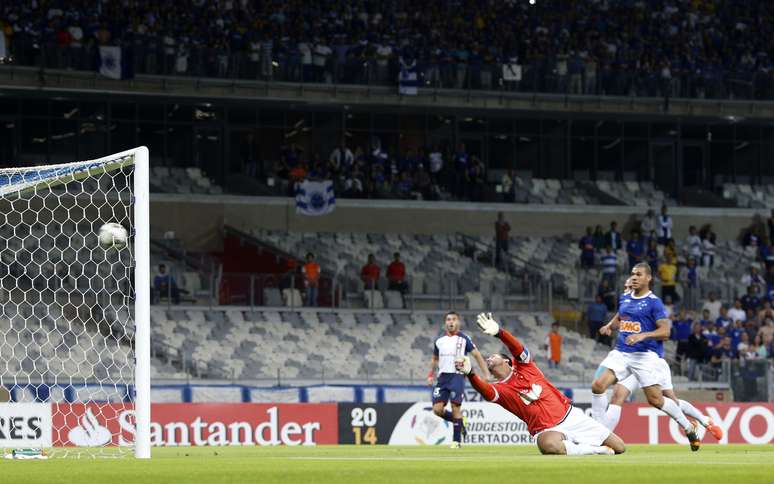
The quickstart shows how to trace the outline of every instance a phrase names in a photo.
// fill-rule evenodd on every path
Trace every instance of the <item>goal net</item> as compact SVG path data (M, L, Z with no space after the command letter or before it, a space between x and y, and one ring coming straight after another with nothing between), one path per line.
M143 147L95 160L56 165L0 170L0 445L4 456L34 454L38 448L49 456L114 457L132 455L149 458L150 399L149 288L148 151ZM99 244L98 229L109 221L121 224L130 236L124 248Z

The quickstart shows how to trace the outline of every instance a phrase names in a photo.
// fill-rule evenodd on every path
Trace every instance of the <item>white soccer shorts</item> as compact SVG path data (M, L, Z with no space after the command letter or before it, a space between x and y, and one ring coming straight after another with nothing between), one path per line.
M659 385L662 390L672 390L673 386L671 376L671 370L667 362L663 358L659 358L659 368L653 369L660 375L659 379L660 381ZM617 382L627 388L627 390L632 394L641 387L634 374L630 374L626 379Z
M552 431L558 432L564 435L565 439L575 443L599 446L609 437L611 431L603 425L588 416L579 408L573 407L565 419L559 424L554 427L543 430L537 434Z
M664 383L663 368L661 362L666 363L655 352L637 352L629 353L616 350L612 350L600 365L613 371L618 381L622 382L631 375L634 375L640 387L647 387ZM671 385L671 375L669 381Z

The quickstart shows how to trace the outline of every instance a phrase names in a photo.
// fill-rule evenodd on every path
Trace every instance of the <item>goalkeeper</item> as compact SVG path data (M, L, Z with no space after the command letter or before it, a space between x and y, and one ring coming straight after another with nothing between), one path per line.
M492 354L486 361L489 370L497 382L489 384L474 373L468 356L456 360L456 368L467 375L473 387L487 400L498 404L524 421L531 435L535 437L539 450L544 454L574 455L619 454L625 452L625 445L621 438L571 404L570 400L548 381L532 360L529 350L515 337L499 326L490 313L480 313L477 318L477 324L484 333L499 338L512 354Z

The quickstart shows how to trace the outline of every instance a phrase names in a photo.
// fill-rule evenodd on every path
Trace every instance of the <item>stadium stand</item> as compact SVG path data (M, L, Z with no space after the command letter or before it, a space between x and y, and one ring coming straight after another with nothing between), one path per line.
M261 307L223 306L207 309L200 305L157 305L152 308L153 348L153 377L162 380L197 378L223 380L269 380L280 375L284 381L326 379L411 380L423 375L432 335L437 332L446 292L454 294L457 307L465 307L468 320L474 310L512 307L529 296L515 275L521 272L550 276L556 303L582 304L592 299L601 276L598 268L580 269L578 244L574 237L511 237L507 268L492 268L492 240L487 236L392 234L341 232L290 232L253 229L248 232L259 242L299 257L313 248L324 271L333 272L344 284L346 297L330 310L305 307L301 292L295 287L267 288ZM118 322L126 319L92 296L98 289L117 290L104 262L105 251L94 250L94 227L67 223L55 227L36 222L25 229L0 226L0 236L5 242L0 254L5 266L3 314L0 318L0 331L4 336L4 375L15 375L16 381L47 381L60 374L109 378L127 357L131 337ZM737 240L717 241L713 267L699 267L699 298L703 300L711 290L717 294L727 304L747 291L742 277L761 256ZM185 302L212 304L219 286L173 238L153 241L152 264L168 263L187 295ZM564 331L567 358L558 369L547 369L549 376L558 381L587 382L608 348L568 325ZM370 253L383 265L398 251L407 265L410 284L409 299L427 303L408 309L400 292L387 290L387 281L381 278L374 293L367 291L359 277L360 269ZM89 314L53 312L44 300L37 305L15 304L15 293L28 285L48 285L56 273L52 296L79 297L93 305ZM514 329L535 351L541 363L545 331L554 314L519 311L503 312L505 324ZM22 230L29 230L44 250L57 249L68 272L57 272L55 263L41 266L39 273L18 264ZM675 342L668 343L666 354L677 370L696 378ZM111 347L93 347L93 334L118 331ZM707 362L699 376L708 380L719 377ZM747 327L754 333L769 324L762 319ZM678 264L685 265L685 247L678 243ZM619 279L626 269L626 258L619 253ZM78 364L94 360L99 354L101 369ZM498 350L483 338L481 346L485 353ZM70 352L62 353L58 341L66 341ZM660 294L658 278L653 289ZM47 365L35 364L42 358Z
M255 229L251 233L259 240L290 253L303 254L313 247L324 270L338 278L349 295L346 303L352 307L372 307L368 298L374 297L374 307L387 307L393 309L404 307L399 293L387 290L387 279L382 275L375 289L379 291L372 296L359 277L360 269L370 253L385 265L395 251L401 253L403 260L409 269L410 298L416 307L434 306L452 296L467 301L469 310L481 305L505 307L507 303L523 300L525 293L523 285L508 274L491 267L491 241L484 237L464 237L446 234L437 234L432 236L405 234L325 233L298 233ZM512 242L510 261L513 273L532 272L557 269L574 259L570 247L560 239L552 240L531 239L527 237L515 237ZM472 257L460 257L469 248L473 250ZM484 256L484 263L477 260L476 251Z
M175 348L180 348L192 358L193 369L199 376L220 379L274 379L280 373L283 379L315 379L398 380L419 379L425 374L432 347L432 340L440 331L441 311L381 311L304 309L300 311L268 308L257 311L241 309L209 310L181 307L170 310L154 307L152 313L154 341L162 346L156 350L160 358L180 363ZM565 334L565 345L572 350L572 356L560 372L546 369L553 378L565 381L585 381L607 350L572 330ZM525 340L545 368L545 358L541 352L549 315L538 313L507 313L502 322ZM497 345L468 328L484 355L501 349ZM158 376L164 378L161 367ZM173 354L164 354L166 348Z
M669 464L686 476L723 479L718 470L764 476L760 456L774 433L774 281L774 3L758 0L366 0L225 0L125 1L1 0L0 5L0 452L5 459L51 459L51 474L59 457L109 457L112 470L129 469L113 456L161 459L148 474L175 475L175 458L192 480L220 482L242 475L277 480L419 481L448 479L451 460L460 477L479 475L504 449L539 459L544 481L577 465L540 454L626 454L590 459L636 461L632 480L645 482ZM679 402L636 388L620 403L620 386L605 396L607 357L633 365L645 354L612 354L650 328L672 322L667 341L642 345L665 359ZM515 357L466 376L466 338L455 338L451 311L481 353ZM621 289L633 266L652 282L626 295ZM105 474L105 465L77 464L67 461L77 475ZM463 446L483 445L460 465L448 453ZM231 454L220 446L239 446L236 466L209 465ZM688 458L721 467L696 473ZM700 443L721 444L696 455Z
M409 277L413 282L411 293L416 300L442 300L450 292L462 296L468 293L483 297L484 306L501 301L500 297L505 297L504 302L517 301L519 295L524 295L524 287L508 275L516 273L546 274L551 276L553 292L571 299L592 300L601 276L598 267L589 271L581 269L579 262L580 251L575 240L567 237L534 237L516 236L511 238L508 256L509 272L499 271L491 266L492 240L484 236L477 237L439 234L432 236L401 234L313 233L297 233L256 229L251 232L256 238L290 253L303 254L312 246L318 252L321 265L330 273L342 279L345 287L352 296L348 301L351 307L363 307L364 287L359 277L360 269L368 254L375 254L377 261L389 261L394 251L400 252L409 269ZM737 294L742 294L747 290L737 282L755 260L739 241L731 240L717 243L713 267L699 267L702 298L714 290L723 300L732 301ZM628 269L626 258L618 255L618 272L620 278ZM376 288L380 291L386 291L386 280L383 276ZM444 275L459 283L459 287L444 280ZM682 266L687 260L681 254L677 262ZM460 258L460 253L469 253L472 257ZM656 290L660 293L660 282L655 281ZM387 299L386 293L379 296L382 301ZM664 248L660 246L660 257Z
M334 2L288 4L278 11L273 3L232 3L224 12L217 1L183 2L169 6L143 1L129 7L105 6L97 18L85 6L63 9L18 1L5 2L0 10L0 30L8 31L9 59L23 65L44 65L49 68L92 69L98 44L119 44L125 51L125 68L129 73L333 83L395 84L400 67L415 60L422 84L449 88L498 89L595 94L648 96L661 95L708 98L761 98L771 94L770 57L756 39L758 30L747 26L751 19L769 19L772 13L765 2L722 2L717 0L665 6L652 12L647 2L536 2L501 2L493 4L467 0L455 2L455 23L469 18L475 28L462 36L442 27L448 23L445 1L427 0L419 3L403 1L365 7ZM614 35L632 19L637 19L628 36ZM204 19L217 23L218 29L194 29ZM574 22L553 13L573 11ZM504 77L504 65L520 74ZM295 29L298 19L316 19ZM718 49L733 39L736 49ZM703 34L710 27L714 33L711 40ZM680 45L693 45L691 50L673 48ZM534 18L543 19L536 28Z
M181 193L210 194L216 195L223 193L223 189L212 180L205 175L200 168L192 167L175 167L156 166L152 167L151 188L154 192Z
M774 206L774 185L771 184L754 186L749 184L744 184L724 183L722 186L722 192L723 198L734 202L737 207L744 208L763 209Z

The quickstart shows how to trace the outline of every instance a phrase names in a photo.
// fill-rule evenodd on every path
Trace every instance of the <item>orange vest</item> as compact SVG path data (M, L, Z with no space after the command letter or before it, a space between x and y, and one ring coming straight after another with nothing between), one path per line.
M320 266L315 262L310 262L303 265L304 273L308 281L313 282L317 282L320 276Z
M549 340L550 358L552 361L559 362L561 359L561 347L562 337L559 333L549 332Z

